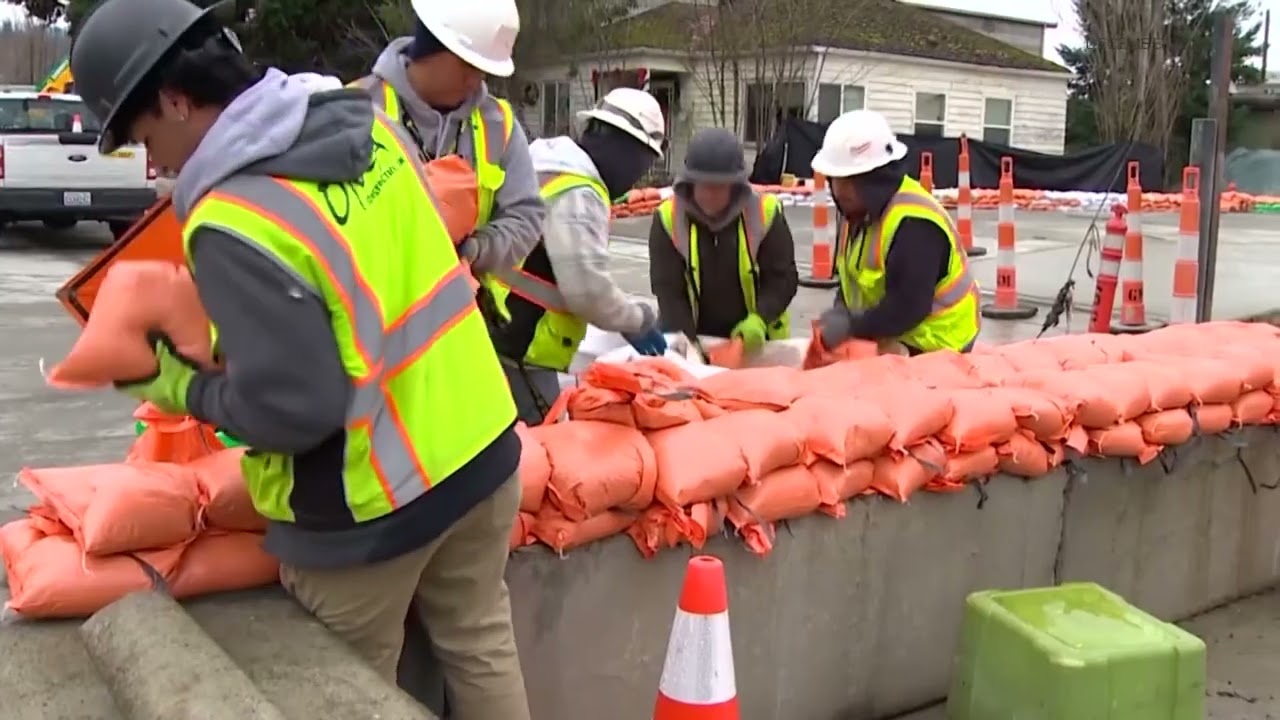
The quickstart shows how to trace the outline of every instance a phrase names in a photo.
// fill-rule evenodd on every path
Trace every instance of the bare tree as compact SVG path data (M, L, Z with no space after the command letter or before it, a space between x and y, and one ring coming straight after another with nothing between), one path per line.
M1073 0L1081 26L1089 43L1087 60L1092 70L1094 87L1090 88L1100 136L1111 142L1136 141L1163 148L1168 145L1188 79L1187 66L1189 46L1176 47L1165 0Z
M12 84L33 85L43 80L49 72L68 52L70 44L67 34L60 29L35 20L26 19L0 23L0 84Z

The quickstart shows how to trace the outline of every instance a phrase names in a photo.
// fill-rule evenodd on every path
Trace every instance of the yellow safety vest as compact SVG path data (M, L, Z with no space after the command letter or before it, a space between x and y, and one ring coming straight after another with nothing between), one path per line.
M949 214L917 180L906 177L879 219L862 229L851 240L848 222L840 241L838 271L842 299L849 308L871 308L885 296L885 262L899 226L904 219L917 218L933 222L947 234L951 250L947 275L936 284L932 312L920 325L898 338L905 344L925 352L943 349L962 350L975 340L980 330L979 287L969 271L966 254L958 243L958 233Z
M557 286L554 270L547 255L542 241L518 266L485 276L481 281L493 299L493 304L500 317L491 329L495 344L503 355L535 366L563 371L568 369L587 330L587 323L571 312ZM572 189L584 187L596 193L607 208L610 204L609 194L605 186L596 179L581 175L546 173L539 176L541 198L548 204L557 196Z
M759 271L757 257L760 245L771 227L781 205L775 195L754 193L738 224L739 248L739 276L745 304L749 313L756 314ZM686 287L696 326L701 291L700 264L697 231L683 207L684 200L676 196L663 201L657 209L660 221L686 264ZM785 311L776 319L767 325L766 336L769 340L790 338L789 314Z
M486 96L485 101L473 110L470 120L472 138L473 158L469 158L476 172L478 185L478 203L477 226L485 225L491 218L497 193L505 182L505 171L501 163L514 129L515 118L510 104L505 100ZM391 117L400 120L403 124L407 116L403 114L400 101L394 89L384 81L371 75L353 82L348 87L358 87L368 91L378 107Z
M249 451L241 464L255 508L264 516L283 523L301 521L290 499L296 485L316 494L344 498L348 516L331 519L361 523L384 516L417 499L472 460L515 421L516 408L484 322L409 137L387 115L375 111L372 164L361 180L337 184L248 175L231 177L200 198L183 227L184 252L191 265L190 238L201 227L219 231L270 256L327 305L341 358L354 387L347 411L342 467L324 467L299 476L300 469L321 464L279 454Z

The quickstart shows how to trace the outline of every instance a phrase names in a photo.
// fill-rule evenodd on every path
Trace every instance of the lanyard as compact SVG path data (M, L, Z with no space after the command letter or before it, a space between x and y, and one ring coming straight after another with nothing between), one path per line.
M400 122L408 131L424 154L426 160L429 161L437 159L433 148L428 148L416 123L411 116L403 99L396 96L400 106ZM443 154L457 154L464 126L471 123L466 120L460 120L452 144L452 150ZM442 120L448 123L448 116L444 115Z

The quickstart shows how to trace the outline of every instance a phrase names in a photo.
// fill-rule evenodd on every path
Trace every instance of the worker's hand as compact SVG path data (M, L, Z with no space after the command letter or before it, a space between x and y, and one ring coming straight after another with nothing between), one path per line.
M767 339L767 327L763 318L756 314L752 313L734 327L731 333L731 337L741 339L745 350L749 352L756 352L763 346Z
M153 376L132 381L115 382L117 389L138 401L151 403L162 412L177 415L187 415L187 395L189 386L198 369L198 364L178 353L169 337L159 334L148 336L156 349L157 371Z
M468 236L455 246L459 258L467 263L468 265L473 264L478 254L478 246L473 237Z
M668 350L668 345L660 329L656 311L648 303L640 302L638 304L643 313L642 329L635 333L623 333L623 337L640 353L647 356L661 356Z
M829 309L823 312L818 320L817 327L822 346L827 349L832 349L851 337L854 316L851 311L843 307Z

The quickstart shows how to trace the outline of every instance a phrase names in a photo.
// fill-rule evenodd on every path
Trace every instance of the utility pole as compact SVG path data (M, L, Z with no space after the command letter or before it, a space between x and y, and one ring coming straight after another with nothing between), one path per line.
M1211 126L1198 121L1198 128L1193 125L1192 161L1201 168L1201 210L1197 322L1205 322L1211 320L1220 222L1220 195L1225 190L1224 159L1230 99L1231 75L1234 51L1234 18L1228 13L1219 13L1215 21L1211 60L1209 122Z

